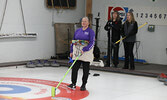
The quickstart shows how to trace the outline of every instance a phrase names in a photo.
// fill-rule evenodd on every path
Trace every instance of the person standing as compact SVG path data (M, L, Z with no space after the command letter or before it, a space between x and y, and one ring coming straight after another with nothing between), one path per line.
M104 28L107 32L108 30L108 47L107 58L106 65L104 66L109 67L110 67L110 61L112 58L112 54L113 56L113 63L115 68L117 68L117 67L119 63L119 55L118 57L119 53L119 43L114 46L116 47L113 47L112 43L114 43L120 39L121 32L121 28L122 24L119 13L116 11L115 10L112 14L112 15L111 19L107 22ZM112 52L112 48L113 50L113 55Z
M132 12L128 12L127 15L127 19L123 25L122 33L123 37L126 37L123 41L125 53L125 63L123 69L129 69L129 61L130 63L130 70L135 70L134 57L133 50L136 39L136 35L138 31L138 25L136 21L135 20L134 16Z
M86 90L86 86L89 74L90 61L91 62L93 62L94 57L93 52L93 50L95 42L95 34L93 30L89 28L89 21L88 17L83 17L82 20L82 28L80 28L76 30L72 41L75 41L73 42L72 42L71 46L70 57L72 57L73 60L75 60L77 56L81 53L82 54L76 62L73 67L72 70L71 80L72 82L71 84L66 87L68 87L72 89L75 89L76 87L77 78L78 74L78 71L82 63L83 67L83 71L82 84L80 88L81 91L85 91Z

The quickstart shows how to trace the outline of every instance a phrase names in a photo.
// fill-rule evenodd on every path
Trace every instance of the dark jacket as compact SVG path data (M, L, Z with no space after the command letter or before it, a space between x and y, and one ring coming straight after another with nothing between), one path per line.
M122 41L125 42L135 42L136 40L136 35L138 31L138 26L136 20L134 23L130 23L126 21L123 25L122 30L122 35L127 37Z
M109 38L110 34L112 34L112 42L115 42L119 40L120 38L121 32L121 28L122 24L121 20L117 21L113 22L115 21L109 20L106 24L104 28L107 32L108 30L108 36ZM110 33L110 29L112 28L111 32L112 30L112 33Z

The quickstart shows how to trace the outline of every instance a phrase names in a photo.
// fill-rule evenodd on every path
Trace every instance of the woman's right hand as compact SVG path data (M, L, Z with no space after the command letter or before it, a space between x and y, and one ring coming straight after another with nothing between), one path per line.
M121 36L124 37L126 36L125 33L121 33Z
M72 58L73 57L73 53L70 53L70 57Z

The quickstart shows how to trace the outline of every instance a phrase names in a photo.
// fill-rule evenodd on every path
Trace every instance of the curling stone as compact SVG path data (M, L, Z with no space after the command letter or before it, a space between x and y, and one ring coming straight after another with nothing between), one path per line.
M51 66L54 67L59 67L60 66L56 61L52 61Z
M163 73L162 73L158 76L158 80L161 82L165 82L167 80L167 76Z
M43 67L43 64L41 60L37 60L36 65L36 67Z
M35 68L36 66L34 62L33 61L29 61L26 66L28 68Z
M50 66L50 64L48 60L44 60L44 64L42 65L46 66Z
M93 61L91 64L91 65L96 66L104 67L104 64L102 60L98 60L100 61Z
M167 78L164 83L164 85L166 85L167 87Z

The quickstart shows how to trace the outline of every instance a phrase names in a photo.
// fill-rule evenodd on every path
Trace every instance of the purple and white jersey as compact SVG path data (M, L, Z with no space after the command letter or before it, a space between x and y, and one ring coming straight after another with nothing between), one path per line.
M85 53L85 51L90 51L88 50L92 49L93 45L94 47L95 41L95 34L93 30L88 27L86 30L84 30L81 28L80 28L76 30L74 35L73 40L85 40L89 41L89 44L82 49ZM73 44L71 44L71 48L70 51L71 49L70 53L74 52L73 51Z

